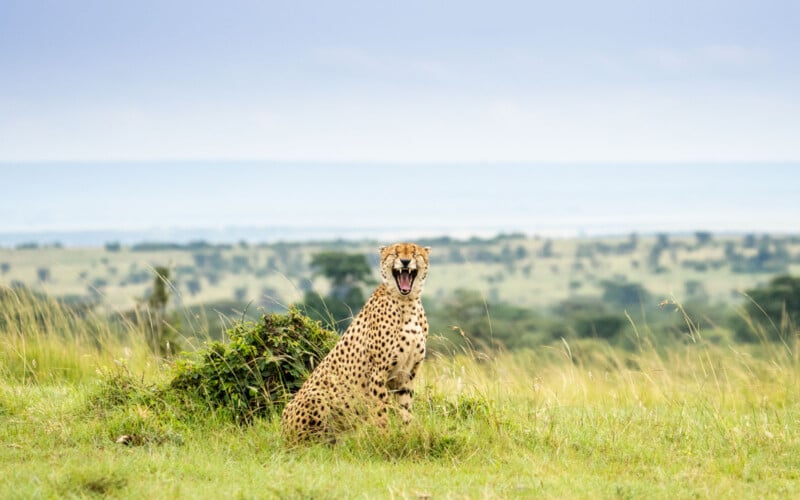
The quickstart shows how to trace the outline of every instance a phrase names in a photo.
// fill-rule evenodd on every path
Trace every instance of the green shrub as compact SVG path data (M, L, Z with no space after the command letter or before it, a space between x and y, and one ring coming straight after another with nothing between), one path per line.
M595 337L609 339L616 337L626 324L624 316L612 314L602 313L597 315L587 314L578 315L574 320L574 327L578 336L582 338L587 337Z
M175 366L176 374L170 385L172 389L185 392L204 401L212 408L218 408L230 414L236 421L248 422L255 416L281 411L286 402L300 387L310 373L336 343L338 336L293 308L284 315L276 314L265 314L260 323L240 322L228 330L229 342L225 344L218 342L209 343L207 348L191 357L178 361Z
M746 342L766 341L793 344L800 330L797 325L800 325L800 278L789 275L780 275L772 278L768 285L747 290L746 294L750 299L744 304L742 313L730 320L731 326L735 333L738 340Z

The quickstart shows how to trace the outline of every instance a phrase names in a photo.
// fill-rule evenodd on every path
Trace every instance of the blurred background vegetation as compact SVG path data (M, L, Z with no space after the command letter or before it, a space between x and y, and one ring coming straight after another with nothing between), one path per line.
M648 328L664 346L672 342L692 342L699 331L710 342L759 342L794 343L800 306L800 236L759 234L721 235L701 231L686 235L660 234L602 238L551 239L514 234L459 240L447 237L420 240L432 248L432 267L424 298L431 327L431 350L448 354L465 348L513 350L587 338L598 339L627 350L636 346L637 328ZM28 243L0 250L0 282L4 295L22 290L54 300L78 314L103 316L120 325L132 324L147 334L146 342L159 357L191 349L204 339L220 339L236 319L255 319L265 312L283 312L293 305L327 327L342 333L378 282L378 248L382 241L347 241L261 244L214 244L198 241L186 244L146 242L130 246L111 241L102 248L67 248L57 243L42 245Z

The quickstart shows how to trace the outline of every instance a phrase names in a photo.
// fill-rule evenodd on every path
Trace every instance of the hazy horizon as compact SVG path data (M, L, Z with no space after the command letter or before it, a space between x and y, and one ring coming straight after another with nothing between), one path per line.
M707 230L714 232L799 232L800 203L800 164L662 164L658 165L514 164L456 165L396 164L391 165L293 164L258 162L132 162L124 163L50 163L0 164L0 174L9 188L0 199L0 233L20 239L36 233L116 232L124 240L137 234L188 241L204 233L207 240L269 239L321 235L328 239L347 236L467 236L515 232L546 236L602 235Z

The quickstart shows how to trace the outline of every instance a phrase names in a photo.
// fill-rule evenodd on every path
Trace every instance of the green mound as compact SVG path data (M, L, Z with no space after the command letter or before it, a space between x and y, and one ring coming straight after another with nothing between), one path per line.
M205 349L176 362L174 378L171 382L169 388L205 402L211 407L230 414L237 421L249 422L253 417L281 411L288 400L301 386L309 374L332 348L338 339L338 335L321 327L319 322L313 321L293 308L285 314L265 314L260 322L237 322L228 332L229 342L210 342Z

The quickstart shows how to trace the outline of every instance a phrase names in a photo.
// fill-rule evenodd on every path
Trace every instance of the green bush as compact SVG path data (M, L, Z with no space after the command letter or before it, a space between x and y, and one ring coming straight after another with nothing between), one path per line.
M748 342L764 341L793 343L800 332L797 325L800 325L800 278L789 275L781 275L772 278L768 285L747 290L746 294L750 299L744 303L742 314L731 319L731 326L735 333L738 340Z
M482 293L476 290L457 289L437 306L433 304L425 305L432 335L429 347L432 352L452 353L467 347L487 352L497 349L509 349L532 348L550 341L551 322L536 310L498 301L487 301ZM434 339L433 335L444 336L444 342Z
M191 357L178 361L175 366L176 374L170 385L172 389L185 392L204 401L212 408L217 408L229 413L236 421L249 422L255 416L281 411L288 400L301 386L309 374L332 348L338 339L336 334L321 327L319 322L313 321L292 307L285 315L277 314L265 314L260 323L240 322L228 330L229 342L225 344L218 342L209 343L207 348Z
M573 320L576 333L580 338L591 337L596 337L606 339L610 339L614 338L621 332L627 322L623 316L612 314L598 314L594 315L588 314L576 316Z

